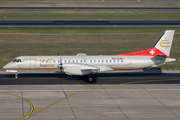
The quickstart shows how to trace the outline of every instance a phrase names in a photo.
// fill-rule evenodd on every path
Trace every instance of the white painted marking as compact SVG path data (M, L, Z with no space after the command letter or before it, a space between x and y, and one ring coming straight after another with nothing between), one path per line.
M150 52L152 56L155 52L153 50L150 51Z

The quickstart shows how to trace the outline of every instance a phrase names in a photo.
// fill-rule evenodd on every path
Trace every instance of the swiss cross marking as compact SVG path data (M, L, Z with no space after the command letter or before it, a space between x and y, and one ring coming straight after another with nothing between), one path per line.
M151 56L152 55L155 53L152 49L150 52Z

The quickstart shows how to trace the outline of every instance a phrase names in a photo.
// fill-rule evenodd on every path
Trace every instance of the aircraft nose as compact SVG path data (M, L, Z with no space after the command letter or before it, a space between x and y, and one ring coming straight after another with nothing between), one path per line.
M10 67L9 63L4 66L3 67L4 70L6 70Z
M7 70L5 69L7 69L7 65L6 65L2 67L4 68L3 69Z

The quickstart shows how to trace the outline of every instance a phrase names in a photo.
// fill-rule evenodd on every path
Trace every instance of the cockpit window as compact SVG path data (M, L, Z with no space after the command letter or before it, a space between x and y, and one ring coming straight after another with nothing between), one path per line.
M15 59L11 62L16 62L17 59Z
M21 59L17 59L16 63L17 62L21 62Z
M15 59L11 62L21 62L21 59Z

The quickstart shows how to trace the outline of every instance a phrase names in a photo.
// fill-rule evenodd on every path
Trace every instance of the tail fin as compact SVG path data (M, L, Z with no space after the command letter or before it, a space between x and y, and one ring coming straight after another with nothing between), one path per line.
M157 45L153 46L162 52L166 55L169 56L170 54L170 52L171 48L174 35L175 30L166 30L162 37L160 39L156 44Z
M162 55L166 55L166 58L171 58L169 57L172 44L174 34L175 30L166 30L162 37L160 38L153 48L145 50L135 52L123 54L117 54L117 56L153 56Z

